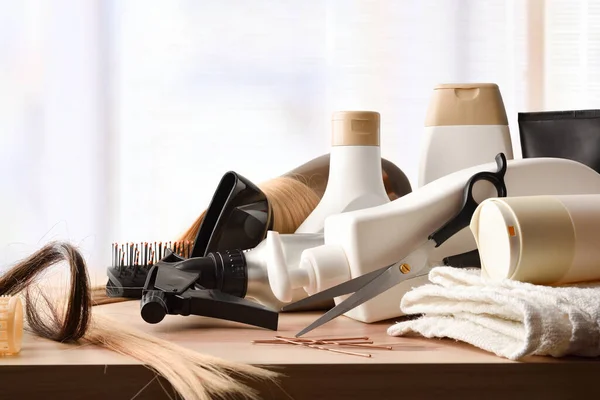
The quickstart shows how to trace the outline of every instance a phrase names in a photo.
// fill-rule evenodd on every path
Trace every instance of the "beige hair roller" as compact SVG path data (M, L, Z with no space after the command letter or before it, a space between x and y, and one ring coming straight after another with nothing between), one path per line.
M16 296L0 296L0 355L13 355L19 353L21 349L23 333L23 311L21 299Z

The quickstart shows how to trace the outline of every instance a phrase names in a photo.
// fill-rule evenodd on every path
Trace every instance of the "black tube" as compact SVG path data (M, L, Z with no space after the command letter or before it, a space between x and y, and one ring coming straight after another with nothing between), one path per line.
M600 173L600 110L577 110L573 111L563 111L519 113L518 120L523 158L550 157L568 159L582 163Z

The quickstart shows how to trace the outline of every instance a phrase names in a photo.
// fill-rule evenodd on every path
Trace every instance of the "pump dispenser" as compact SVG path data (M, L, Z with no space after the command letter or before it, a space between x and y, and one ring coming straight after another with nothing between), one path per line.
M321 291L329 287L328 283L342 281L347 274L347 262L342 248L332 252L331 249L321 245L312 247L313 252L306 253L305 257L303 252L292 259L298 268L291 268L286 256L280 243L280 235L276 232L269 231L266 241L271 249L268 254L267 268L270 287L275 297L283 303L290 303ZM314 251L320 256L319 263L314 262Z
M419 187L443 176L462 169L485 163L499 153L504 153L507 159L513 159L513 152L507 117L500 91L497 85L492 83L474 83L470 84L441 84L435 87L426 116L424 137L419 172Z
M380 148L380 116L378 112L364 111L342 111L333 113L332 122L332 147L330 155L329 177L323 197L317 206L296 231L296 233L317 233L323 231L325 218L334 214L376 206L390 201L382 180L382 164Z
M287 291L287 296L280 296L273 293L272 289L282 287L273 283L299 270L300 257L303 251L307 249L324 245L324 234L280 234L274 231L268 231L266 239L253 249L245 250L244 255L248 271L248 291L246 297L252 298L264 305L277 310L287 303L299 300L307 296L306 292L300 288Z

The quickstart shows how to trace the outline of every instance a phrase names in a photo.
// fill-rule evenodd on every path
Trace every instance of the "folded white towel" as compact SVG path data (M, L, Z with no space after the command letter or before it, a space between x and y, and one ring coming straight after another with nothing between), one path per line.
M400 307L405 314L424 314L421 318L397 323L388 329L388 335L401 336L413 332L428 337L447 337L466 342L485 350L510 359L516 360L528 355L548 355L557 357L571 355L594 357L600 355L600 283L554 287L535 285L511 280L491 281L480 277L479 270L470 269L464 270L448 267L436 267L430 272L429 279L433 283L416 288L404 295Z

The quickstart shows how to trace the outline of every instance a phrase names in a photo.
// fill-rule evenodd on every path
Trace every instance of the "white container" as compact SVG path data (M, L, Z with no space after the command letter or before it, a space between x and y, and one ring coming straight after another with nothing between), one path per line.
M459 170L488 162L501 152L509 159L513 159L513 151L507 117L501 95L497 84L444 84L436 86L427 112L419 171L418 186L422 186L436 179Z
M471 229L477 243L482 263L482 276L495 280L509 279L544 285L551 285L600 280L600 247L598 243L598 234L600 230L600 195L535 196L489 199L480 204L471 220Z
M390 203L367 209L330 216L325 223L325 245L305 250L302 255L300 265L308 279L291 281L291 287L296 288L301 284L309 294L321 291L348 280L399 261L428 239L430 235L459 211L462 205L464 187L470 177L479 171L497 171L496 163L489 163L453 173L420 188ZM505 180L508 196L584 194L600 194L600 175L589 167L571 160L547 158L509 160ZM373 299L344 314L354 319L365 322L373 322L396 317L402 315L399 305L403 295L412 288L427 283L427 276L405 281ZM469 229L464 229L435 250L432 259L441 261L444 257L473 250L477 247ZM498 196L492 185L476 184L474 196L478 200ZM337 304L343 298L335 298Z
M324 222L327 217L336 214L381 205L390 201L385 189L382 178L380 143L380 116L378 112L360 111L334 112L332 120L332 147L330 155L330 167L328 183L323 196L318 205L296 231L296 233L316 233L323 232Z
M291 301L297 301L307 297L307 293L301 288L291 291L290 296L287 302L279 301L272 291L269 279L279 279L273 275L269 276L269 271L277 271L283 268L291 271L298 269L301 255L304 250L324 244L324 234L278 234L277 232L269 231L266 238L255 248L244 251L248 273L248 285L246 297L251 298L266 306L278 310L284 305Z

